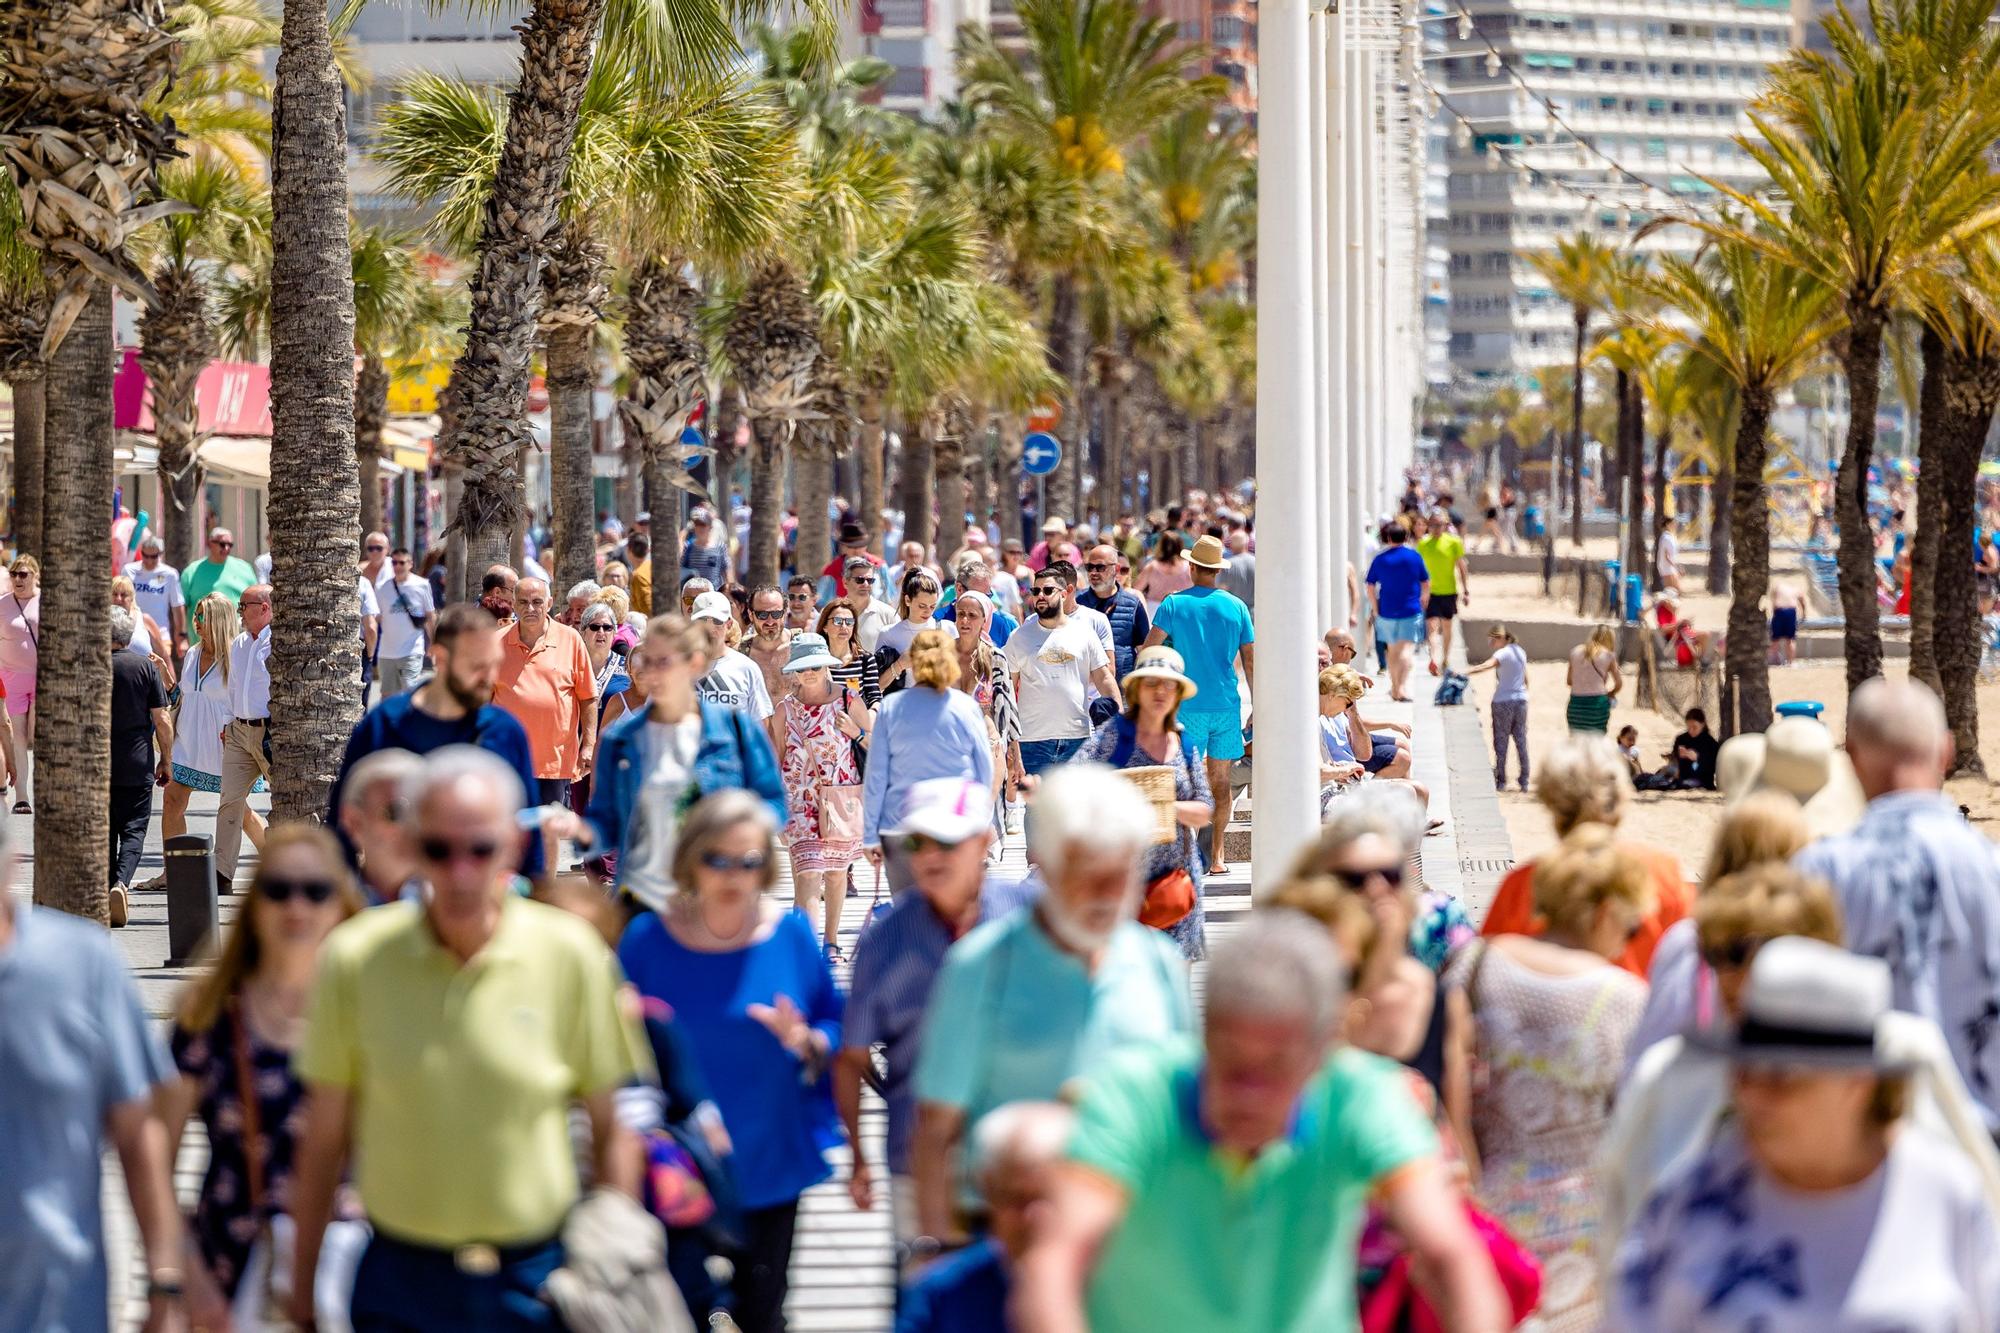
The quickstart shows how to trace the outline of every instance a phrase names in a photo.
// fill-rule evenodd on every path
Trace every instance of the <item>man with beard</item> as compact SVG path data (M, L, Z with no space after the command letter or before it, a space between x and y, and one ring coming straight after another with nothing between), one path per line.
M518 772L526 792L536 792L537 782L527 734L519 721L491 701L503 657L494 617L477 605L458 602L440 612L430 652L435 673L414 691L389 697L364 714L352 730L338 775L330 790L327 824L340 832L352 863L357 851L347 840L340 818L343 790L355 765L367 755L396 748L421 757L453 744L469 744L493 753ZM543 872L543 839L525 839L521 872L535 878Z
M1046 886L1032 908L981 925L950 947L928 1002L914 1077L918 1114L910 1162L921 1234L914 1246L930 1253L962 1243L969 1234L958 1209L974 1199L959 1160L965 1135L990 1109L1018 1100L1057 1100L1066 1086L1118 1050L1152 1045L1193 1032L1187 968L1171 938L1135 920L1142 893L1138 865L1153 836L1153 810L1136 788L1104 765L1075 764L1050 770L1042 780L1029 819L1029 854Z

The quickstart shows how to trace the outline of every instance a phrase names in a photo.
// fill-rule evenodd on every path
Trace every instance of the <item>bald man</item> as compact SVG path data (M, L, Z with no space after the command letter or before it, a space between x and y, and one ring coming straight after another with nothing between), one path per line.
M1849 701L1846 748L1870 805L1854 830L1812 843L1794 859L1797 869L1825 880L1840 899L1848 949L1888 961L1895 983L1894 1006L1936 1021L1989 1130L2000 1130L2000 851L1970 825L1940 787L1954 751L1942 704L1920 683L1877 679L1862 684Z

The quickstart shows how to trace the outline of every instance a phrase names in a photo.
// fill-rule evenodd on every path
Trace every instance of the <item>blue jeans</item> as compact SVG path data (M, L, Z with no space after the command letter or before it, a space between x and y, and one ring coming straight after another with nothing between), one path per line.
M1035 741L1021 740L1020 747L1023 769L1030 776L1038 775L1046 769L1069 762L1081 749L1088 738L1076 738Z
M372 1237L360 1263L351 1306L352 1323L356 1333L524 1333L561 1328L554 1311L538 1294L547 1277L563 1262L559 1240L499 1249L500 1267L489 1276L461 1272L452 1252L395 1241L378 1232Z

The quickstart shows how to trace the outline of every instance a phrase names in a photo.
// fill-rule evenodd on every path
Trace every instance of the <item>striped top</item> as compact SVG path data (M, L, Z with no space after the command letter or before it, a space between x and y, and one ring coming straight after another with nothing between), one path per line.
M858 691L868 707L872 709L880 704L879 664L872 653L858 653L854 657L830 669L831 678L838 684Z

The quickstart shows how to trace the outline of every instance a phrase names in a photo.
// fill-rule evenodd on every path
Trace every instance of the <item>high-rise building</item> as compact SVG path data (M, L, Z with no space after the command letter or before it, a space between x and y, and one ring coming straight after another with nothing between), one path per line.
M1745 113L1772 64L1788 55L1795 32L1790 0L1646 0L1634 5L1585 0L1560 8L1544 8L1535 0L1464 0L1468 21L1446 19L1446 53L1433 63L1450 121L1447 243L1450 254L1450 355L1456 373L1479 378L1514 375L1569 359L1572 317L1530 262L1532 253L1553 251L1558 238L1589 231L1609 245L1625 245L1654 214L1676 204L1714 202L1708 178L1739 186L1754 185L1762 173L1730 138L1750 128ZM1691 252L1698 239L1683 228L1665 228L1646 238L1643 248Z
M1253 126L1257 108L1257 0L1142 0L1146 15L1173 23L1178 43L1184 46L1207 45L1207 57L1191 72L1220 74L1228 83L1227 101Z
M850 55L869 54L888 61L893 71L876 95L883 108L924 116L957 96L956 38L959 27L966 23L995 24L995 34L1019 36L1020 25L1011 0L991 4L986 0L861 0L846 11L843 48ZM1004 5L1004 16L994 13Z

